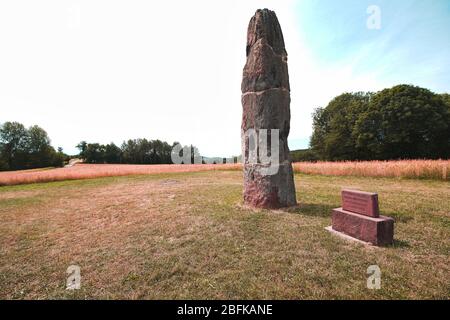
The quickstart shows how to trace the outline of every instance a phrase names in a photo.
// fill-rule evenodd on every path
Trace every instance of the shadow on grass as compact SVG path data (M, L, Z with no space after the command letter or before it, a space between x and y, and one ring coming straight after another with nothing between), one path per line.
M334 209L339 206L334 206L325 204L309 203L301 203L297 206L292 208L287 208L286 211L290 213L306 215L306 216L323 217L331 217L333 208ZM406 223L414 219L414 217L400 213L396 212L391 212L383 213L380 214L393 218L396 223Z
M406 223L414 219L412 216L411 216L396 212L388 212L386 213L382 212L379 214L384 215L393 218L395 222L396 222Z
M305 203L300 203L299 205L293 208L291 208L287 209L287 212L304 215L308 216L321 217L330 217L331 219L331 215L332 209L336 208L336 206L326 205L327 204Z
M409 248L411 247L409 243L409 242L402 240L394 239L394 241L392 245L389 246L392 248Z

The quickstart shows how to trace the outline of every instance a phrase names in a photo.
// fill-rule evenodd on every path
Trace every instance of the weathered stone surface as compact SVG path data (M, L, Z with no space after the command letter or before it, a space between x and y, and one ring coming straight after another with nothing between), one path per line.
M250 129L260 129L264 128L279 129L279 144L280 148L279 153L280 157L279 161L281 162L288 161L290 156L288 145L288 137L290 129L290 110L289 106L290 102L290 96L289 91L275 89L273 90L268 90L256 93L248 93L242 96L243 113L242 122L242 129L244 132ZM248 154L248 142L243 141L243 155Z
M251 206L261 208L276 208L292 206L296 205L295 187L293 177L292 164L287 161L280 164L279 170L276 175L261 175L260 171L261 165L259 164L253 165L249 164L244 166L244 203Z
M261 38L251 47L243 73L243 79L241 89L243 93L250 92L255 92L265 90L272 88L283 88L287 90L290 90L287 63L287 57L274 54L273 48L269 46L265 38Z
M360 191L350 190L342 190L342 206L343 210L352 212L368 216L375 217L379 217L378 195L376 193L372 193Z
M376 218L371 217L343 210L342 208L338 208L332 210L332 229L363 241L379 246L389 245L393 243L394 227L394 221L391 217L380 216Z
M247 38L247 55L249 55L251 47L260 39L262 38L266 39L269 46L273 48L274 52L279 55L283 55L287 56L285 48L284 38L282 32L281 27L276 16L275 12L267 9L258 9L255 14L251 19L248 27Z
M242 99L243 113L241 131L242 129L242 153L244 165L244 203L255 207L268 208L276 208L296 205L295 187L288 145L288 137L290 129L290 92L287 62L287 55L284 45L284 41L280 25L274 12L265 9L257 10L248 27L247 46L247 61L244 69L241 89L243 94ZM250 139L244 135L250 129L254 129L259 136L259 131L265 129L270 130L279 129L279 168L276 174L270 175L264 174L264 170L268 166L261 161L260 149L258 149L258 160L253 163L249 159Z

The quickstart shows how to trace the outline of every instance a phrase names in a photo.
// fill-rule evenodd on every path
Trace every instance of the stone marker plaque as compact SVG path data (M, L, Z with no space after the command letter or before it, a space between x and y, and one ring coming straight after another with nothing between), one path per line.
M380 215L378 204L378 194L352 190L342 190L342 208L333 209L332 214L332 230L363 241L379 246L389 245L393 243L394 229L394 221L392 218Z
M342 208L343 210L368 216L376 218L380 217L379 211L378 200L378 196L376 193L372 193L360 191L348 190L342 190Z

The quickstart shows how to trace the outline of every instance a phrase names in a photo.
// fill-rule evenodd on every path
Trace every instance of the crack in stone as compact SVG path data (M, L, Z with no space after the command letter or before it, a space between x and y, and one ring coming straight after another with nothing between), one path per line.
M288 89L284 88L270 88L268 89L267 89L259 91L248 91L242 94L242 96L247 96L245 95L253 94L260 95L268 91L276 90L280 90L289 93L291 92Z

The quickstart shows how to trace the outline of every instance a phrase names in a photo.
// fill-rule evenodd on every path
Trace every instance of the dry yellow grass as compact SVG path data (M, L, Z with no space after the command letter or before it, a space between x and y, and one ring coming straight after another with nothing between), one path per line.
M18 171L0 172L0 186L5 185L13 185L33 183L70 180L85 179L90 179L103 177L152 174L169 173L195 172L217 170L232 170L241 168L240 164L223 164L215 165L211 164L197 165L133 165L99 164L79 164L69 167L37 171L39 170L26 170Z
M243 165L239 164L229 164L179 165L126 165L104 164L78 164L72 167L40 170L31 170L0 172L0 185L13 185L44 182L84 179L117 176L158 174L163 173L172 173L195 172L221 170L241 170ZM385 177L433 179L438 180L450 180L450 160L404 160L402 161L377 161L355 162L301 162L292 164L296 173L342 176Z
M310 174L314 174L338 176L351 176L374 177L420 178L442 180L450 180L450 160L400 160L398 161L364 161L358 162L354 161L340 162L301 162L293 164L295 172Z
M300 206L290 211L248 210L242 206L242 173L237 171L212 171L192 173L160 174L141 176L118 177L5 187L0 187L0 299L78 298L139 299L195 298L206 299L275 299L338 298L359 299L436 298L449 299L450 251L450 189L448 183L438 181L296 175L295 179ZM355 188L379 193L381 212L396 219L394 247L374 248L344 241L323 229L330 224L331 209L340 205L340 188ZM69 265L77 265L81 267L82 290L71 292L65 290L66 270ZM378 264L382 271L382 290L370 290L366 288L367 266Z

